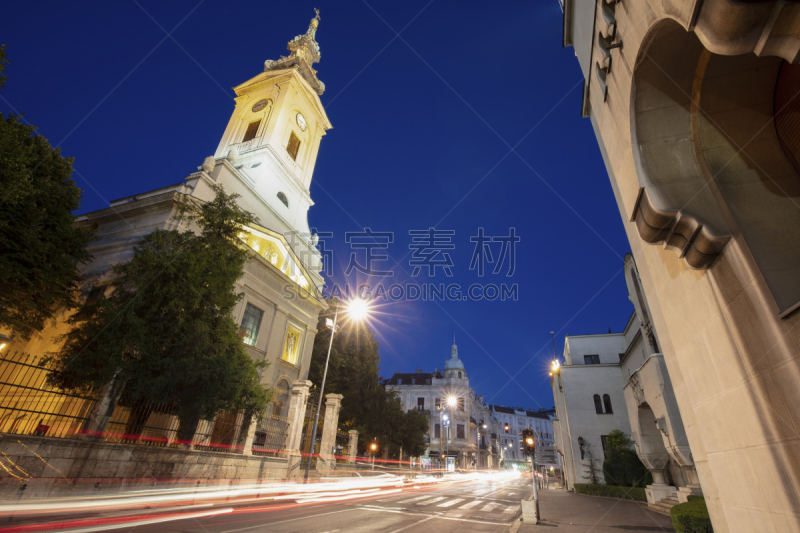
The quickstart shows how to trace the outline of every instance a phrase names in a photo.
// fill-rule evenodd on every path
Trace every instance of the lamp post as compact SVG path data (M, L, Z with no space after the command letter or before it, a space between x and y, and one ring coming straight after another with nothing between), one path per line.
M375 456L377 452L378 447L377 442L373 441L370 445L370 448L372 456L372 471L374 474L374 462Z
M312 426L311 439L308 459L306 464L304 476L304 482L308 482L311 460L315 447L319 416L323 396L332 345L334 335L337 329L337 323L339 308L337 305L333 321L326 319L326 326L331 328L331 336L327 353L326 359L315 418ZM355 299L348 304L348 314L352 317L358 319L364 318L368 312L368 304L365 300Z

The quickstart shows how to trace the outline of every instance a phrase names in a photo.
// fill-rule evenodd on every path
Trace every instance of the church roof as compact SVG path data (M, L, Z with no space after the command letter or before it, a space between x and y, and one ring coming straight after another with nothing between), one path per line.
M319 10L315 9L316 15L311 21L307 33L297 36L287 44L287 49L291 52L288 57L284 56L277 60L265 60L265 71L289 69L296 68L304 79L318 95L324 94L325 86L316 76L317 71L312 68L313 63L319 63L321 56L319 46L315 39L315 34L320 21Z

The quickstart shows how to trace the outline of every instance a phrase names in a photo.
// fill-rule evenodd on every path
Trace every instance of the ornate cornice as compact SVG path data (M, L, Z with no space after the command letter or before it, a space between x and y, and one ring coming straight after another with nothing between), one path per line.
M640 187L630 220L635 223L640 236L644 241L650 244L664 243L666 248L674 249L693 269L708 269L721 252L729 240L729 237L717 237L711 234L704 226L695 219L680 212L661 211L652 204L644 187Z

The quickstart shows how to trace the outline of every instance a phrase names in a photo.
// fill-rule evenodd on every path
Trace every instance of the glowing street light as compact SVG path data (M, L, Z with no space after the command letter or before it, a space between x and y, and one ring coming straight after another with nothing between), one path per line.
M323 396L333 339L334 335L338 328L337 323L339 309L337 305L333 320L326 319L326 326L331 329L331 336L327 353L326 359L315 418L312 426L310 454L313 454L316 441L319 415ZM365 300L358 298L346 303L345 312L348 316L356 320L360 320L366 318L369 312L369 303ZM307 483L310 469L311 457L308 457L305 469L304 479Z
M450 407L455 407L457 403L457 399L455 396L451 396L447 398L447 402Z
M557 360L554 360L552 364L552 371L553 373L557 373L558 372L560 368L560 364L559 363Z

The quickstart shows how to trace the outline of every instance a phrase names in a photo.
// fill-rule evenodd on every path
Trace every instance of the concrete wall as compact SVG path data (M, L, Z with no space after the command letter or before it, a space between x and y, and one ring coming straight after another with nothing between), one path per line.
M42 497L100 491L105 493L156 486L210 486L261 480L285 479L287 475L287 458L246 456L233 454L118 444L7 434L0 434L0 450L4 467L0 489L0 498L18 497ZM20 493L20 486L28 486Z

